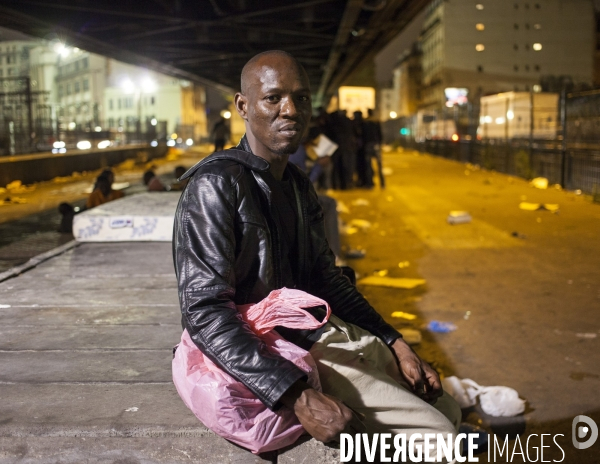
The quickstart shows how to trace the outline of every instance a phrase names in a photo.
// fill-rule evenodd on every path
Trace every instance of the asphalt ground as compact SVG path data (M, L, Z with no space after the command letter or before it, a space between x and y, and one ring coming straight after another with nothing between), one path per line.
M524 180L413 152L386 152L387 189L332 192L349 210L340 216L348 224L355 218L370 222L342 239L345 247L365 249L365 258L349 260L361 277L387 272L387 276L425 279L426 284L409 290L358 285L369 300L395 327L420 329L424 340L414 348L444 375L471 379L484 386L504 385L516 389L527 402L525 413L513 418L492 418L477 406L465 411L465 419L503 437L510 436L509 449L515 459L480 456L480 462L531 462L544 434L544 462L598 463L600 442L586 450L576 450L570 441L573 417L584 414L600 422L600 349L600 252L600 205L593 204L590 198L552 188L545 190L534 189ZM231 449L205 442L204 453L214 450L210 457L187 459L200 451L180 436L201 437L206 435L181 404L168 383L168 348L178 336L176 298L168 247L157 244L157 264L134 272L136 260L148 259L149 251L122 253L118 260L124 268L116 274L105 267L114 259L108 250L93 254L98 271L90 272L85 248L75 249L0 285L0 304L9 303L13 307L2 311L2 410L0 414L0 462L235 462ZM451 226L445 221L451 209L469 211L473 222ZM519 210L522 201L559 205L559 212ZM432 319L456 324L455 332L440 334L425 329ZM290 461L334 462L307 454ZM391 316L397 310L417 316L413 321ZM516 453L519 442L531 459ZM86 437L94 438L93 444L83 444ZM96 451L98 459L88 457Z
M525 413L514 418L493 418L482 412L479 406L464 411L469 422L483 426L500 437L520 434L521 440L538 433L530 439L530 458L534 458L533 446L540 447L541 434L553 434L566 454L565 463L600 463L600 441L588 450L576 450L571 441L571 425L576 415L587 415L600 423L600 205L592 203L591 198L551 187L545 190L534 188L526 180L411 151L386 153L383 164L392 171L386 178L387 188L334 193L350 210L341 217L348 223L353 219L366 219L372 225L344 238L348 246L366 250L365 258L349 261L361 277L388 270L387 277L424 278L427 284L411 290L359 286L369 301L397 328L410 327L422 330L423 342L415 349L444 375L469 378L484 386L507 386L516 390L527 403ZM451 210L468 211L473 219L469 224L450 225L445 221ZM450 333L434 333L424 327L433 320L455 323L457 330ZM559 204L558 212L521 210L521 202ZM551 448L545 448L544 459L562 460L562 451L550 440ZM414 321L392 317L394 310L417 315ZM515 455L513 462L528 462ZM516 441L510 441L511 455Z

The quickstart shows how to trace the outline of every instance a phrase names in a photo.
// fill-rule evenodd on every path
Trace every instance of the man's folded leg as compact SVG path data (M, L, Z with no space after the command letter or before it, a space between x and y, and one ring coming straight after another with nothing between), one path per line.
M433 406L423 401L410 391L409 387L402 377L392 352L379 338L356 326L345 323L333 315L321 337L311 348L310 353L316 361L324 393L334 396L345 402L348 406L364 415L368 433L377 433L406 434L408 440L412 434L442 434L446 437L450 434L454 437L461 420L460 408L453 398L444 393Z

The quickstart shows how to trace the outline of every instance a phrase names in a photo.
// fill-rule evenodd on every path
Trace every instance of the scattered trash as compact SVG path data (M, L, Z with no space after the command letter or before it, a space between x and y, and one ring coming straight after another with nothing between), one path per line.
M339 200L338 199L336 209L338 213L343 213L347 214L351 212L350 211L347 206L343 201Z
M547 178L542 177L539 177L535 178L530 181L530 185L536 188L541 189L547 189L549 183Z
M597 337L597 334L595 333L576 333L576 336L580 338L591 339L593 339Z
M573 192L577 195L581 195L582 194L582 190L578 189Z
M349 249L345 254L345 258L348 259L359 259L364 258L366 254L366 250L360 249Z
M379 276L384 277L388 275L389 271L387 269L383 269L381 270L377 270L372 274Z
M530 211L546 210L555 213L559 211L559 204L545 204L539 203L521 202L518 207L523 210Z
M468 320L470 318L471 312L472 311L466 311L465 315L463 317L464 320Z
M512 232L511 236L516 238L525 239L527 238L527 236L516 231Z
M404 341L409 345L415 345L421 343L422 339L421 331L415 329L409 328L400 328L398 330L402 336Z
M408 289L412 289L424 284L427 282L423 279L403 278L396 278L376 276L369 276L357 282L359 284L386 287Z
M457 327L454 323L434 320L427 325L427 327L430 331L438 333L447 333L455 331Z
M352 219L349 224L350 224L350 227L354 227L363 230L361 231L366 231L371 228L371 222L361 219Z
M369 206L370 204L371 203L367 200L363 198L359 198L354 200L350 203L354 206Z
M11 305L1 304L0 305L0 309L7 309L11 307Z
M28 203L28 200L23 198L17 197L6 197L0 204L8 205L15 204L23 204Z
M410 262L408 261L403 261L398 264L399 269L400 268L406 268L410 266Z
M126 408L125 412L136 412L140 409L137 407L131 407L127 409Z
M560 191L562 190L562 186L559 184L556 184L552 185L552 187L553 188Z
M447 218L447 222L452 225L470 223L472 219L471 215L465 211L451 211Z
M393 170L392 169L388 167L384 167L382 170L382 174L385 176L389 176L393 174Z
M349 226L343 225L345 226L340 227L339 230L340 235L352 235L358 232L360 230L359 229L355 227Z
M450 376L442 380L443 389L458 402L459 406L464 409L475 405L478 396L482 410L487 414L496 417L500 416L511 417L522 413L525 409L525 401L520 399L517 391L509 387L499 386L484 387L479 385L471 379L460 379L454 376Z
M400 311L395 311L390 315L395 318L400 318L410 320L414 320L418 317L417 316L413 314Z

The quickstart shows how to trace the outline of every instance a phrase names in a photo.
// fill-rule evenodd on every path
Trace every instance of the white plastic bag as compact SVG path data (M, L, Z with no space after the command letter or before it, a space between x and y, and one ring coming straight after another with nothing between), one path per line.
M504 416L508 417L520 414L525 410L525 401L519 398L518 392L510 387L498 386L485 387L478 384L470 379L460 379L454 376L442 379L442 384L445 391L449 394L457 401L461 408L466 408L475 405L477 396L478 396L482 410L487 414L493 416Z

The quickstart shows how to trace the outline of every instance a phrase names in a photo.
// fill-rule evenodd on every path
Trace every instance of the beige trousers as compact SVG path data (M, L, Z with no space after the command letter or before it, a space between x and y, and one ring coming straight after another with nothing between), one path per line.
M451 434L455 436L461 421L461 410L455 400L445 392L433 406L423 401L410 391L409 386L403 379L394 356L391 351L379 338L356 326L346 323L332 315L319 341L314 344L310 352L317 364L323 391L344 401L348 406L364 415L368 433L406 434L408 440L413 433L427 434Z

